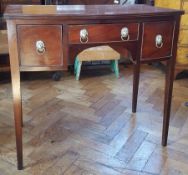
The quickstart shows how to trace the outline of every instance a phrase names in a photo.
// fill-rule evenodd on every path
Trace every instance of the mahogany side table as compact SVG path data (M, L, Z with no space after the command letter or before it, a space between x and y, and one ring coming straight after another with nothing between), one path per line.
M165 86L164 111L162 137L162 145L166 147L167 143L173 84L174 70L177 48L177 44L179 31L180 17L184 12L180 10L176 10L160 8L144 5L115 6L113 5L87 5L49 6L34 5L32 6L10 5L6 10L4 15L7 22L9 48L12 82L16 139L18 167L19 170L23 169L22 130L22 105L20 83L20 71L38 71L67 70L67 65L73 63L75 58L78 53L87 48L100 45L108 45L123 55L127 48L132 54L131 60L134 64L133 81L132 112L136 112L140 69L140 65L144 63L149 63L157 61L167 61L167 68Z

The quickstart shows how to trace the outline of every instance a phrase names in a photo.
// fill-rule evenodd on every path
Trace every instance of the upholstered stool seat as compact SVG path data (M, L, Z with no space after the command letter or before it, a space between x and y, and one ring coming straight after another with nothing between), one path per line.
M96 47L92 47L85 50L78 54L75 60L74 69L76 77L76 80L79 80L80 74L82 63L84 61L98 61L109 60L111 61L111 65L112 69L115 73L115 74L118 79L119 75L118 61L120 58L120 54L110 47L108 46L98 46Z

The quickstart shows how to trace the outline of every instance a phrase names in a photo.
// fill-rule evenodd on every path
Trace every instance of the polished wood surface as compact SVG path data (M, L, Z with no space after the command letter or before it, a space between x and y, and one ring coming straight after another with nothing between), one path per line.
M117 6L109 5L100 5L86 6L82 5L58 6L16 6L8 6L5 15L8 26L8 31L9 49L11 62L12 80L14 104L14 111L15 115L18 164L18 169L23 169L22 140L22 116L20 82L20 71L37 71L66 69L70 59L72 60L71 56L75 55L87 47L89 47L97 45L108 44L117 51L122 53L127 49L132 53L134 66L132 108L132 112L136 112L137 108L137 101L139 84L140 68L141 63L148 63L162 60L168 62L168 69L166 77L165 95L162 140L162 145L166 147L167 143L168 130L169 124L173 83L174 69L176 54L180 17L183 11L177 10L159 8L143 5ZM62 37L58 38L57 43L62 43L63 55L63 64L54 65L58 58L53 61L49 59L41 64L40 57L38 61L34 61L37 65L32 65L34 60L27 61L28 65L20 64L20 55L22 52L22 61L27 59L27 53L34 52L38 52L38 47L34 50L32 45L25 46L24 44L19 43L19 41L24 41L25 37L29 41L36 41L41 40L39 36L49 36L41 43L47 48L45 44L50 40L51 36L46 34L52 27L58 33L57 25L62 27ZM71 30L75 29L78 31L78 25L84 26L82 29L86 30L84 36L87 42L82 43L80 37L80 43L71 43L71 40L78 42L78 36L81 37L81 31L76 33L72 36ZM120 28L119 24L123 24L127 25L126 30L123 28L119 31L119 35L122 41L114 42L117 37L117 32ZM51 26L43 35L42 28ZM155 27L158 22L160 27L152 28L151 27L153 23ZM113 32L107 32L110 24ZM160 34L160 41L156 40L157 34ZM30 35L26 37L25 33L32 31ZM152 41L146 37L146 41L144 36L151 36ZM156 45L156 41L160 42L160 48ZM90 39L90 35L94 43L89 43ZM23 32L18 33L20 26ZM142 48L149 48L151 48L146 51ZM33 25L31 29L26 26ZM126 35L126 43L123 36ZM157 50L153 45L155 43ZM142 52L145 57L142 58ZM45 65L46 62L51 64ZM146 26L146 30L144 30L144 26ZM111 37L114 33L115 37ZM173 35L173 42L171 38ZM148 55L149 58L145 59Z
M30 19L28 18L37 19L43 19L43 20L55 17L55 19L64 19L68 18L69 23L71 23L71 19L76 19L76 17L79 17L79 19L87 19L88 16L88 20L91 19L115 19L117 20L124 19L124 20L128 18L130 20L131 16L133 18L136 16L142 18L147 17L156 16L160 17L164 15L173 17L171 16L181 14L184 12L182 10L178 10L161 8L154 7L146 5L138 5L134 4L136 5L119 6L109 5L80 5L58 6L49 6L35 5L31 6L21 5L9 5L6 10L3 16L7 19L11 18L24 19Z
M120 33L121 33L121 29L126 26L129 30L129 41L133 41L138 40L138 34L139 24L137 23L125 23L123 24L103 24L77 25L70 25L69 28L69 43L72 44L80 44L80 36L79 36L81 28L82 29L86 29L88 32L88 43L102 43L121 42L125 42L127 41L122 41Z
M15 129L16 135L16 140L17 158L18 162L23 162L23 153L22 146L23 148L22 141L22 123L23 125L22 118L22 102L21 98L20 79L19 61L18 50L16 32L16 27L12 21L7 21L8 36L9 48L10 63L11 71L12 88L13 96L14 109L15 119L15 123L16 131ZM22 164L18 163L18 169L22 169L23 168Z
M177 51L177 47L179 32L180 21L180 17L177 17L176 24L176 26L174 30L173 47L172 53L172 57L171 59L175 61L167 60L167 67L165 83L165 89L164 104L165 108L163 112L164 117L163 120L163 130L162 141L162 145L167 145L168 132L169 128L170 116L171 107L172 93L173 87L173 83L175 68L176 59Z
M20 58L20 65L23 66L46 66L50 65L52 66L63 65L62 43L62 26L60 25L55 26L47 25L41 25L36 26L30 25L20 25L17 30L18 34L18 39ZM36 51L36 42L41 40L44 42L45 46L45 50L44 54L40 53Z
M3 14L5 9L7 5L12 4L41 4L40 0L0 0L0 30L6 30L6 23L4 17L3 19ZM5 71L5 72L9 72L10 70L9 60L8 53L7 41L2 41L0 37L0 58L1 57L0 59L4 61L1 62L0 60L0 72ZM3 49L3 57L2 55L2 51L1 49Z
M145 60L153 58L153 59L158 58L156 59L163 57L168 57L172 55L172 47L174 34L174 30L175 24L173 21L169 22L165 22L153 22L145 23L143 27L143 39L142 54L141 59ZM163 37L163 44L162 48L157 48L155 43L153 41L158 34L161 34ZM149 32L149 36L148 34Z
M0 0L0 29L3 30L1 29L5 30L6 28L6 23L3 17L3 14L7 5L14 4L14 5L17 4L23 4L27 5L25 4L30 5L28 4L32 5L32 4L34 5L39 4L37 5L41 4L41 1L39 0Z
M17 4L26 4L24 5L29 4L34 4L32 5L37 4L41 4L41 1L39 0L1 0L0 3L0 13L3 13L7 5L14 4L14 5Z

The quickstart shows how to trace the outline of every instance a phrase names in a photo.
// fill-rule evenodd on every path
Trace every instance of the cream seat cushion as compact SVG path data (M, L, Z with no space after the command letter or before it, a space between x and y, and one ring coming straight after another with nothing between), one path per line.
M101 46L93 47L86 49L78 54L78 60L81 61L91 61L108 60L116 60L120 59L120 54L116 51L110 47L106 45L105 46Z

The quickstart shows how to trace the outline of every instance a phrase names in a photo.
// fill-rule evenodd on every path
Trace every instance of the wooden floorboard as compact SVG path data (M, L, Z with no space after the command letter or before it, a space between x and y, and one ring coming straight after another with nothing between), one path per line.
M176 80L174 83L174 88L168 145L165 149L161 144L162 116L163 107L164 77L164 72L154 67L146 65L142 66L140 79L140 83L138 103L138 109L136 114L131 114L132 82L132 65L125 68L120 66L120 78L116 79L113 73L106 69L87 69L82 72L80 81L76 81L74 76L67 72L60 81L56 82L49 78L38 78L37 74L32 75L33 77L28 80L22 80L24 124L23 134L24 160L24 165L25 169L22 171L16 171L16 159L14 127L11 85L10 83L0 83L0 175L90 175L188 175L188 108L184 105L188 98L188 79Z

